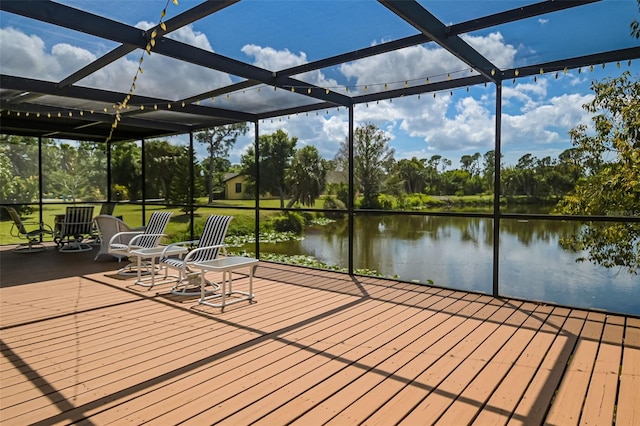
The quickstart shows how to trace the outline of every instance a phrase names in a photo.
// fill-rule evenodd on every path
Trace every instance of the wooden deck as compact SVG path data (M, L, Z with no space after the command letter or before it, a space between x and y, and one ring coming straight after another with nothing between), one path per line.
M255 282L256 303L233 304L224 311L197 305L194 299L171 297L165 285L148 291L114 275L119 263L109 261L93 262L93 253L61 254L51 250L39 254L17 255L5 249L0 252L2 365L1 370L0 419L1 425L52 424L180 424L281 425L352 424L383 425L469 424L640 425L640 319L490 297L482 295L261 262ZM246 285L247 277L239 276L237 285Z

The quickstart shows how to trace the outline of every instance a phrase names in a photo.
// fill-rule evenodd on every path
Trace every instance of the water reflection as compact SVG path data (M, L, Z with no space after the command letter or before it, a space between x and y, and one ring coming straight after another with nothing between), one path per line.
M431 281L440 286L491 293L493 270L493 220L473 217L425 216L367 216L354 217L354 268L375 270L386 276L424 283ZM640 283L638 277L623 271L605 269L589 263L575 263L578 254L562 250L559 240L579 231L580 223L545 220L501 220L500 239L500 259L499 277L501 294L574 306L598 308L614 312L640 314ZM308 228L304 241L262 247L263 251L280 253L310 255L327 264L346 267L348 263L348 223L346 219L328 225Z

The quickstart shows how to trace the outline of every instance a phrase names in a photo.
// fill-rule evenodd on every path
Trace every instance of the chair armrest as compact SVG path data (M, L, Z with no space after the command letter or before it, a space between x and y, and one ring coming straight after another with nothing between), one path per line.
M23 225L27 226L35 225L33 226L38 226L38 230L42 232L49 233L53 234L53 230L50 225L47 224L43 222L30 222L32 221L24 222L23 220ZM31 232L32 232L36 230L32 230Z
M43 222L40 222L39 225L41 230L48 233L53 234L54 232L54 231L50 225Z
M109 245L111 245L115 240L127 235L132 236L136 236L140 235L143 231L122 231L124 232L119 232L113 235L109 241ZM124 244L130 244L128 243L121 243Z
M227 255L226 250L226 245L224 244L218 244L220 245L215 245L203 247L199 247L192 250L185 256L184 261L186 263L188 262L191 257L197 253L197 252L215 248L221 248L222 253L226 256Z
M165 258L166 258L170 257L166 255L166 253L171 247L182 246L198 244L199 240L191 240L189 241L184 241L180 242L172 243L166 246L160 256L160 261Z

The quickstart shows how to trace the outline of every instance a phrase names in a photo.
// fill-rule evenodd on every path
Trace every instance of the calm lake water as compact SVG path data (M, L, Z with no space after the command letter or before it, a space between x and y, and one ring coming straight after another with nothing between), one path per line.
M478 291L492 294L493 229L491 220L478 218L403 216L362 216L355 219L354 249L354 267L374 270L386 276L396 276L402 280L426 283L432 280L435 285L464 290ZM607 311L640 315L640 276L616 269L606 269L587 262L577 263L576 259L582 254L563 250L558 240L578 231L580 224L543 220L501 220L499 277L501 295L574 306L602 309ZM261 244L261 251L268 252L309 255L327 264L346 267L348 263L348 243L347 220L343 220L324 226L316 226L308 228L302 241L274 244Z

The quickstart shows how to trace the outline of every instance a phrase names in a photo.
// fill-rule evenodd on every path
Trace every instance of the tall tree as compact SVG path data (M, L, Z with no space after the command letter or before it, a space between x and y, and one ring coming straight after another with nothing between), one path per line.
M428 174L425 167L425 160L420 160L413 156L412 159L400 159L394 166L394 170L398 175L404 186L405 193L420 193L424 191Z
M201 168L195 157L195 151L190 159L188 147L178 147L181 151L181 155L175 158L172 168L174 172L170 181L167 199L170 203L183 205L181 210L186 213L192 210L190 206L191 202L204 193L203 190L201 180L199 177L201 174ZM194 192L192 195L190 167L192 162L194 169L194 187L193 185Z
M585 177L579 180L573 193L564 197L557 207L557 212L565 214L619 216L640 216L640 81L631 78L628 71L617 78L609 78L591 84L596 96L592 101L584 105L585 110L593 114L593 132L584 125L579 125L570 131L571 140L578 153L574 158L580 162ZM635 274L640 268L640 222L618 222L599 223L587 222L579 234L563 241L565 246L578 250L587 250L589 260L606 267L622 267Z
M229 150L235 143L238 137L247 133L248 127L246 123L235 123L228 125L220 126L205 130L196 134L196 140L201 143L206 145L207 151L209 155L208 162L207 179L208 201L210 204L213 200L213 194L216 186L215 178L220 175L221 170L216 169L216 165L225 164L214 160L217 158L227 157Z
M371 122L355 129L353 138L354 144L353 148L354 156L354 177L357 187L362 193L363 198L360 207L365 208L379 208L378 196L387 173L393 164L394 150L388 146L389 138ZM341 145L336 157L337 161L341 163L342 168L346 170L346 166L348 159L348 137Z
M122 196L128 196L129 200L134 201L140 199L142 194L142 184L141 180L142 162L141 149L139 145L133 142L119 142L111 144L112 187L117 192L113 195L118 199ZM127 194L118 195L116 187L122 187L127 189Z
M150 198L156 198L171 199L170 190L172 181L178 172L178 166L180 158L186 155L187 147L172 145L166 140L150 140L145 143L145 163L146 167L145 174L146 195Z
M484 176L485 184L492 192L494 190L495 168L495 150L489 150L484 154L483 159Z
M288 193L287 176L287 172L290 165L297 141L296 137L289 138L287 133L280 129L269 135L261 135L259 138L259 162L260 184L258 190L260 195L264 195L268 193L279 196L280 200L280 207L285 208L284 200ZM255 151L251 146L241 158L241 162L243 167L243 172L247 177L247 187L250 192L255 188L257 172L255 161Z
M287 207L292 207L297 201L306 206L313 206L316 200L323 193L326 183L326 177L328 165L326 161L322 159L317 148L308 144L295 152L288 174L288 184L292 195Z

